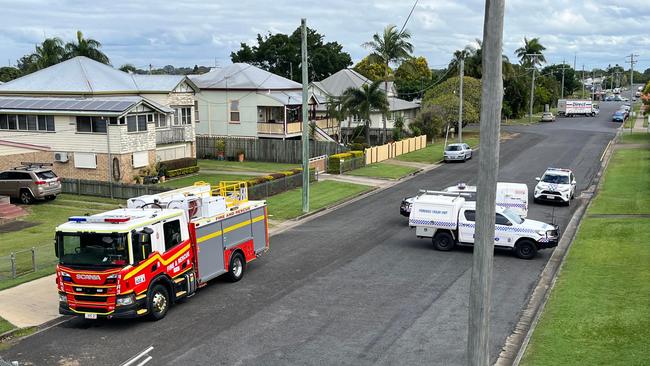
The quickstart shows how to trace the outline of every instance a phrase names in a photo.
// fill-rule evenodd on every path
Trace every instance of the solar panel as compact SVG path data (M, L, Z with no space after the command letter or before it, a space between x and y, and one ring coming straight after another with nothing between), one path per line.
M142 99L138 97L119 99L107 99L96 98L82 99L60 98L28 98L0 97L0 109L28 110L59 111L70 111L123 112L136 103Z

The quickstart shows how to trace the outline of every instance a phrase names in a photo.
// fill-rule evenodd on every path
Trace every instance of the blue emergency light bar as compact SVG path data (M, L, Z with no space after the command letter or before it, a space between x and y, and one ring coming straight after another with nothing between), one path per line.
M76 216L72 216L71 218L70 216L68 220L71 222L86 222L87 220L87 218L86 217Z

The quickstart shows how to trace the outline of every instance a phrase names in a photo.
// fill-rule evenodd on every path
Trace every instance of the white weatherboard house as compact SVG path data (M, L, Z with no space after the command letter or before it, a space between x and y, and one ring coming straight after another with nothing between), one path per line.
M190 78L200 90L196 97L201 118L196 128L197 134L215 136L267 138L299 138L302 132L302 88L301 84L245 63L235 63L223 68L216 69L201 75L191 75ZM315 98L310 98L310 105L315 109Z
M113 181L131 182L141 169L161 161L195 156L195 86L187 77L179 75L143 75L129 74L84 57L77 57L0 85L0 169L6 169L26 161L53 163L55 172L63 177L109 181L111 173Z
M343 69L333 74L327 78L321 81L311 83L310 88L312 93L320 100L327 100L328 97L340 97L349 88L360 88L365 84L370 84L373 82L352 69ZM399 116L403 116L406 127L413 121L420 107L418 104L397 98L393 82L388 82L388 91L387 96L389 104L389 114L386 121L386 129L393 129L395 119ZM381 113L377 111L371 111L370 116L371 123L370 127L372 133L376 133L383 129L383 117ZM341 121L341 128L344 134L355 127L363 124L363 121L355 117L350 117L345 121ZM319 114L325 113L326 107L324 106L319 106ZM381 88L383 91L384 87L382 82Z

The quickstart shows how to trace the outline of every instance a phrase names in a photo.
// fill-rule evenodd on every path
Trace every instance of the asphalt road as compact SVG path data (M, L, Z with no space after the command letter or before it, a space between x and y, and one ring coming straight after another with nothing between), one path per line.
M244 279L235 285L217 279L184 303L172 308L164 320L155 323L143 320L90 322L75 319L32 336L1 352L3 358L38 365L118 365L151 345L151 365L324 365L376 365L465 364L469 287L472 251L466 248L448 252L433 251L430 240L418 239L399 214L399 201L421 188L438 189L460 182L475 184L479 160L475 158L464 164L449 164L329 213L273 237L269 254L251 264ZM580 192L588 187L598 169L600 157L619 124L608 122L618 103L601 103L602 114L594 118L559 118L555 123L506 128L520 135L501 144L500 181L523 182L533 191L535 180L548 166L573 168ZM517 259L508 251L495 252L490 339L492 360L496 359L502 345L513 329L552 251L544 250L532 261ZM569 207L530 204L529 218L546 221L553 219L564 228L577 205Z

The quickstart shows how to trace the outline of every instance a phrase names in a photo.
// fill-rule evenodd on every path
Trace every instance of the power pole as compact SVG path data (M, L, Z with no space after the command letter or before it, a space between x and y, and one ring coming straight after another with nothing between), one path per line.
M528 56L533 57L532 64L532 72L531 93L529 107L529 123L532 123L533 104L534 102L534 90L535 78L536 66L537 58L542 55L540 54L526 54L526 56Z
M628 56L626 56L626 59L629 58L630 60L628 61L627 59L626 62L626 63L630 63L630 68L631 66L630 73L630 90L632 90L633 86L633 76L634 64L638 62L638 61L633 58L640 56L632 53Z
M565 74L566 64L564 58L562 64L562 70L561 89L561 98L559 99L564 99L564 86Z
M582 66L582 81L581 79L582 87L582 99L586 98L585 97L585 83L584 74L585 72L584 67L584 63Z
M460 66L459 93L459 106L458 129L458 142L462 144L462 128L463 128L462 124L463 120L462 116L463 112L463 96L464 62L464 57L461 56L460 62Z
M502 61L504 6L505 0L486 0L483 34L483 48L482 63L483 67L481 109L480 114L480 145L478 181L477 188L475 245L474 250L470 289L468 343L467 341L468 365L475 366L489 366L489 322L495 224L496 186L499 163L499 146L500 124L503 96Z
M301 21L302 45L302 60L301 64L302 70L302 156L303 174L302 197L302 209L304 213L309 212L309 180L310 176L309 167L309 133L308 110L308 74L307 41L307 35L306 18L302 18Z

